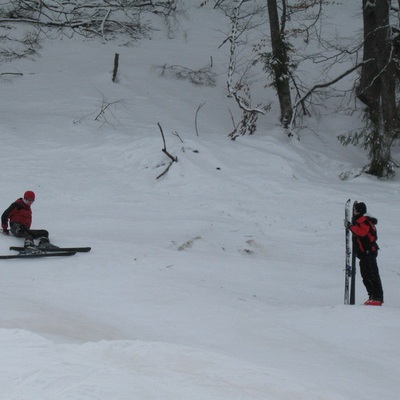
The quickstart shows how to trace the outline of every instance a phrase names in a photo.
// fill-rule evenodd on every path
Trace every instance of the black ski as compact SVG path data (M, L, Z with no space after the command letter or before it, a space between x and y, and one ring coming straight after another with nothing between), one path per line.
M47 252L45 253L64 252L89 252L91 249L91 247L54 247L44 248L46 247L41 248L40 246L36 246L32 248L39 251ZM23 251L26 249L23 247L19 247L14 246L10 247L10 250L19 251Z
M345 205L345 217L344 221L345 231L345 277L344 300L344 304L350 304L350 281L352 277L352 269L351 258L352 254L351 237L351 232L349 228L349 224L351 224L352 213L351 206L351 199L348 199Z
M54 252L50 253L42 252L36 252L22 253L10 255L0 255L0 259L14 259L29 258L33 258L61 256L71 256L76 254L76 252L70 251L61 251L59 252Z

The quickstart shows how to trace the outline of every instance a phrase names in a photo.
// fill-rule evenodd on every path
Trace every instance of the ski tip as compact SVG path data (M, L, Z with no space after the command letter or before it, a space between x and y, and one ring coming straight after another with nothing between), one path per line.
M76 254L76 252L69 252L71 251L65 252L66 251L62 252L58 252L48 253L43 252L37 253L22 253L10 255L0 255L0 259L6 260L7 259L29 259L36 258L53 257L68 256L72 256Z

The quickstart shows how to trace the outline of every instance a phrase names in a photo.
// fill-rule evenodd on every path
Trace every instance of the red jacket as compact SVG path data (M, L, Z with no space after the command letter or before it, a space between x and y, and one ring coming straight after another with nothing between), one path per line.
M368 252L373 252L378 251L379 247L376 242L377 238L377 232L375 226L377 224L377 220L375 218L369 217L363 215L353 222L355 223L349 227L351 231L356 240L357 250L357 255L359 256Z
M4 211L2 215L1 220L3 226L7 226L9 220L10 225L14 222L19 223L23 225L28 229L30 229L32 222L32 211L30 205L25 203L22 198L20 198L13 203L12 203L8 209Z

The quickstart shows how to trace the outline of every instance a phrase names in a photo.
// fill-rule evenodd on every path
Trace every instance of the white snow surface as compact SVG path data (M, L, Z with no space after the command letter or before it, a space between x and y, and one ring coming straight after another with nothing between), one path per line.
M230 111L240 120L234 101L226 96L227 47L218 48L228 30L227 21L209 9L192 6L173 39L167 39L163 32L155 32L153 38L128 46L73 37L43 42L39 57L1 65L1 72L19 72L23 75L1 76L1 182L0 201L3 211L26 190L36 191L33 227L48 229L53 243L63 246L92 246L92 252L64 258L0 261L0 399L9 400L170 400L244 400L397 400L400 392L400 319L399 178L387 181L364 175L343 181L338 175L359 170L368 160L359 148L343 147L335 137L361 125L360 118L323 110L324 115L306 120L300 139L287 137L279 126L276 97L271 113L259 119L258 133L232 141L226 136L232 128ZM348 198L366 202L369 212L378 218L380 253L378 258L385 294L384 307L363 307L367 295L358 274L355 306L343 306L344 269L344 203ZM211 56L217 76L216 87L198 86L157 73L157 67L167 64L197 69L209 64ZM359 33L361 22L358 6L346 3L335 21ZM162 151L163 143L157 122L163 127L168 151L179 159L162 178L156 179L171 161ZM9 247L23 243L17 237L0 237L0 254L10 254ZM114 53L120 53L119 82L111 81ZM116 103L105 111L106 120L95 121L103 102ZM204 103L198 113L196 133L195 112Z

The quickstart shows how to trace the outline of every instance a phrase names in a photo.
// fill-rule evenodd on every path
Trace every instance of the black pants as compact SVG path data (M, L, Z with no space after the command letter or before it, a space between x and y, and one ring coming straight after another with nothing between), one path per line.
M47 230L32 230L27 228L23 225L19 223L11 223L11 232L14 236L24 238L30 240L41 238L46 237L44 238L48 238L49 234Z
M360 270L364 285L365 286L370 299L374 300L383 301L383 290L378 267L377 262L377 252L369 252L371 253L361 255L360 260Z

